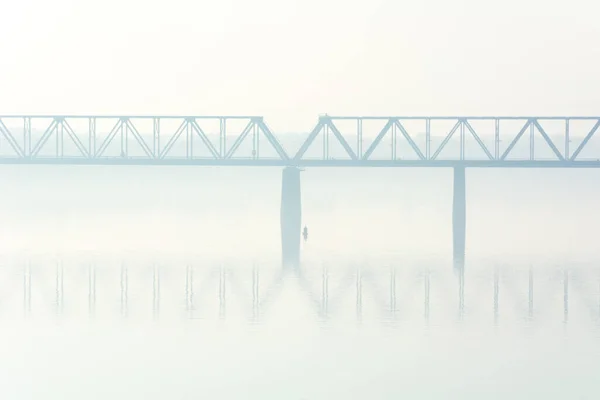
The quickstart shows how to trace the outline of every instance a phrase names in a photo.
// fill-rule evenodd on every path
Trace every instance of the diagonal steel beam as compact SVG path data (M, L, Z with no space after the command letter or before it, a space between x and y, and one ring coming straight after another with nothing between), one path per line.
M267 138L276 151L280 157L280 159L285 161L289 161L290 157L288 155L281 144L276 137L268 127L262 118L258 123L259 128Z
M130 119L127 119L125 123L127 128L132 134L144 151L149 158L154 158L154 155L152 151L135 126L131 121Z
M31 156L32 158L36 156L44 145L48 140L52 134L56 129L58 124L57 119L53 119L53 120L44 132L42 136L31 151Z
M118 132L119 132L123 122L122 118L119 118L109 133L104 140L101 145L96 151L95 158L97 158L101 156L112 141Z
M24 157L24 152L23 150L14 137L10 131L6 126L2 120L0 118L0 132L6 139L9 143L12 148L17 154L19 156Z
M225 157L227 159L231 158L235 152L247 136L252 129L255 123L253 119L251 119L245 127L244 129L236 139L234 143L228 151L226 152Z
M364 154L362 158L362 160L368 160L371 155L379 144L388 131L394 123L395 119L391 118L390 118L379 133L375 139Z
M319 121L297 152L294 157L294 161L300 161L312 143L321 131L324 124L320 118Z
M422 160L426 159L425 158L419 147L414 141L410 135L406 130L405 128L399 120L396 120L395 123L397 127L401 132L403 136L408 142L418 157Z
M191 124L192 128L202 140L213 156L214 159L219 159L220 157L219 153L218 152L212 143L208 138L205 133L198 124L195 118L194 120L191 120Z
M493 156L485 144L473 128L467 119L463 119L463 124L465 125L479 145L486 154L490 160L493 160Z
M81 155L85 157L89 157L89 152L85 147L79 138L75 133L70 125L67 120L63 119L61 121L62 126L76 146L81 153Z
M329 119L326 123L332 131L334 135L338 140L352 160L357 160L357 157L355 153L346 140L335 125L331 119Z
M433 155L432 154L431 160L435 160L437 157L445 147L461 124L462 123L460 118L449 132L436 151Z
M184 119L176 131L171 137L165 146L162 150L159 156L160 159L164 158L171 149L182 133L186 128L188 124L188 120Z
M594 126L586 136L578 147L572 155L570 159L570 161L574 161L579 154L583 149L587 143L593 136L600 126L600 119L598 119Z
M506 149L505 151L500 158L500 160L505 160L505 159L509 154L512 150L518 141L529 127L531 125L532 121L531 119L528 119L522 128L519 132Z
M539 123L537 119L536 118L533 122L533 123L545 140L555 154L559 160L564 161L565 159L564 157L558 149L553 142Z

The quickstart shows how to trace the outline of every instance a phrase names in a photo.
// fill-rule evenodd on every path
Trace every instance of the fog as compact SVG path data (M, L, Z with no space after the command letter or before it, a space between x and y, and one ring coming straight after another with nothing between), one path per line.
M466 269L452 270L452 169L437 168L308 168L302 172L302 221L310 235L301 244L301 267L293 270L281 268L280 209L282 170L278 168L26 165L0 165L0 399L401 399L599 399L600 309L597 226L600 172L594 169L466 169ZM0 2L0 115L261 115L291 156L323 114L347 116L597 116L600 100L597 5L591 0L565 2L507 1L498 4L472 1L293 1L108 0L101 2L21 0ZM568 145L572 154L591 128L573 123L569 143L562 125L542 123L561 153ZM600 137L597 133L579 155L579 160L600 160ZM530 158L528 131L507 159ZM536 132L536 159L552 159L555 155ZM22 144L23 120L2 118L13 135ZM494 129L472 123L486 145L494 148ZM467 157L480 159L486 156L467 133ZM522 125L503 131L499 151L505 150ZM86 145L87 120L68 122ZM391 151L388 135L371 158L389 158ZM12 149L4 131L0 136L0 157L10 157ZM38 140L48 125L32 119L32 138ZM152 125L134 120L141 135L150 142ZM405 125L419 144L424 142L423 127ZM382 127L365 127L365 150ZM456 159L457 142L451 142L439 159ZM398 158L415 159L408 144L399 143ZM38 154L51 157L57 149L53 137ZM140 156L144 150L130 138L128 158ZM352 127L338 125L352 146L357 142ZM320 137L305 156L323 157ZM101 120L96 128L99 142L112 128ZM451 127L432 131L434 149ZM348 158L332 139L331 158ZM193 150L196 158L209 154L198 139ZM121 156L118 139L104 155ZM260 157L273 157L274 152L262 143ZM65 137L65 156L78 149ZM248 156L253 148L246 143L236 156ZM162 134L171 135L177 127L164 123ZM205 128L215 144L218 128ZM171 155L180 157L186 150L178 144Z

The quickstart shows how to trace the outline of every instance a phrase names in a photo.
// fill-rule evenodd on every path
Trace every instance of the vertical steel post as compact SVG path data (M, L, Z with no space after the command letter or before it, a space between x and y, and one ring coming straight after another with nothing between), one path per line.
M567 118L565 121L565 160L568 160L570 157L570 152L569 148L570 140L570 120Z
M459 132L460 136L460 159L461 161L465 159L465 127L464 120L461 119L459 122L460 122L460 130Z
M193 158L193 139L191 121L192 123L192 118L189 118L186 125L186 158L188 159Z
M391 156L392 160L396 160L396 150L397 130L397 124L394 122L391 127L392 133L392 145L391 143L392 149Z
M126 119L122 117L120 125L121 147L121 157L126 157L128 156L127 139L127 134Z
M160 158L160 119L154 116L153 121L153 150L154 158Z
M94 117L90 117L88 121L88 126L89 130L88 134L89 144L88 143L89 149L89 158L94 159L96 155L96 118Z
M533 161L535 157L534 146L535 140L535 127L533 121L531 122L529 126L530 130L530 160Z
M357 155L359 159L362 159L363 155L362 146L363 139L362 120L363 119L359 118L357 120Z
M500 121L497 117L495 120L495 160L499 160L500 158Z
M62 118L57 118L56 121L57 122L55 127L56 131L56 154L57 158L61 158L63 157L64 149L63 143L64 129L63 118L61 117Z
M222 159L225 159L227 151L226 146L226 120L225 118L221 118L219 119L220 123L220 131L219 135L220 149L220 154Z
M24 117L24 145L23 149L25 154L25 157L28 158L31 156L31 118L29 117Z
M427 117L426 122L426 144L425 142L426 148L426 152L425 156L426 160L430 160L431 150L431 119Z

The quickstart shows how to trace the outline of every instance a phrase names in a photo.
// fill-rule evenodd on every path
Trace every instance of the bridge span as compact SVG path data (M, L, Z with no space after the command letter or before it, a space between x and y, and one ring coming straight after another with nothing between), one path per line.
M97 165L283 167L281 225L283 263L299 265L301 212L300 169L308 167L431 167L454 169L453 218L454 263L458 269L464 266L466 228L466 191L465 168L600 168L600 142L596 144L600 116L505 116L444 116L434 117L394 116L378 117L321 115L311 130L303 135L275 134L261 116L152 116L0 115L0 164L53 165Z

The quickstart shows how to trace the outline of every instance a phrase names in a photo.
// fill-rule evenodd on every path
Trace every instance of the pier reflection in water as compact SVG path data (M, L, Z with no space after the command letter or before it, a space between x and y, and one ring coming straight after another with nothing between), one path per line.
M472 267L457 275L451 265L422 267L405 264L307 264L299 269L285 269L269 264L223 265L209 263L55 260L4 260L0 265L0 322L5 328L0 331L0 392L3 398L120 399L328 399L460 398L464 399L597 398L598 357L600 353L599 322L600 311L599 270L594 266Z
M274 317L277 311L325 321L351 317L359 321L366 319L393 322L421 319L425 322L468 318L476 321L490 317L495 321L514 318L568 320L572 316L600 319L600 269L592 266L574 266L484 267L455 271L447 267L417 267L409 265L370 266L358 265L305 265L300 268L283 268L273 265L209 265L201 263L162 264L126 262L76 262L60 260L5 262L0 268L0 315L16 315L22 312L29 317L53 315L76 318L84 316L107 318L113 317L196 318L239 318L256 322Z

